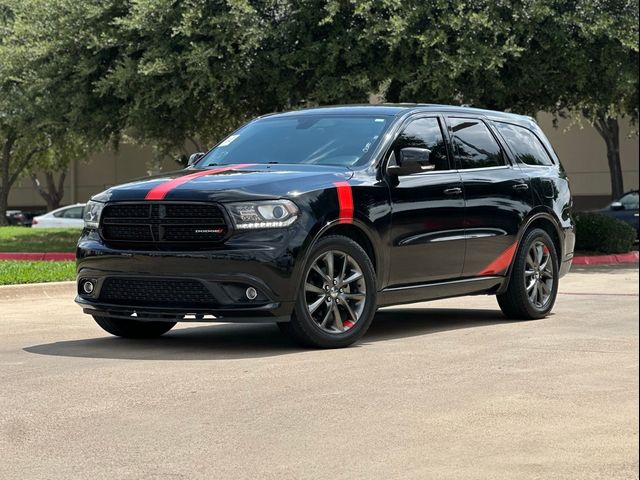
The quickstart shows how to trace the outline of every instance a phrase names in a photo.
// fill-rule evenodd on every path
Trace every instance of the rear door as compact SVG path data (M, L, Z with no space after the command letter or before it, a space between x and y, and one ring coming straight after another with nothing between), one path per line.
M466 251L462 277L500 274L506 271L515 253L518 232L524 218L531 209L531 191L528 178L518 166L511 163L506 154L504 147L486 119L481 117L453 116L446 117L457 166L463 184L466 207L465 212L465 227Z
M390 286L417 284L460 277L464 259L464 202L460 175L453 166L448 143L444 134L444 119L436 115L425 115L411 118L404 126L387 155L387 160L392 155L397 155L401 148L410 147L425 148L431 151L429 163L435 166L434 170L388 178L389 183L392 213L390 265L388 282Z

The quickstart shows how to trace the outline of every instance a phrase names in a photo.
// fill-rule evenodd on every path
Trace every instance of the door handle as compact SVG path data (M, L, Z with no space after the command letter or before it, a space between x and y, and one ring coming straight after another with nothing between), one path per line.
M528 184L524 183L519 184L513 185L513 187L512 188L517 191L525 191L529 189L529 188Z
M454 188L445 189L443 193L448 196L458 196L463 194L461 193L463 193L461 188L456 187Z

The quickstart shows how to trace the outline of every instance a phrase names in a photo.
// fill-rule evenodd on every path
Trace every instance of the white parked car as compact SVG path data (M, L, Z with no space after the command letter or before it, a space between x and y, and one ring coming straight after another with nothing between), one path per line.
M83 219L85 203L80 203L74 205L66 206L33 218L32 223L32 228L83 228L84 223Z

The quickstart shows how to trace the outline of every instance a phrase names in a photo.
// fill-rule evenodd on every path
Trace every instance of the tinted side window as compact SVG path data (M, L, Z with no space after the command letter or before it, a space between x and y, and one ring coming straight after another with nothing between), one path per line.
M452 129L456 155L460 163L460 168L464 169L493 167L505 165L505 161L500 146L494 138L486 125L480 120L472 119L450 118L450 122Z
M507 143L517 160L528 165L551 166L553 162L540 141L533 133L526 128L506 123L496 122L495 124Z
M393 147L394 152L397 158L399 150L406 147L424 148L431 151L429 160L431 164L435 165L435 170L446 170L450 169L448 161L446 147L438 118L419 118L411 122L402 132L396 140Z

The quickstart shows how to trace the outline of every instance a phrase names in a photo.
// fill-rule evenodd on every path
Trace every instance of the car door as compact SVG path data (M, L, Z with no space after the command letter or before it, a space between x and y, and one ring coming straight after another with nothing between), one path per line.
M451 163L450 148L443 131L444 122L442 117L436 115L412 117L405 125L387 153L389 162L399 158L400 149L408 147L430 149L429 161L433 169L408 175L390 176L389 183L392 214L390 264L388 286L418 284L461 277L464 258L464 202L460 175Z
M464 188L466 252L462 276L467 277L504 273L515 253L518 232L524 218L531 209L531 194L528 177L517 165L511 164L503 147L485 119L478 117L448 116L447 122L456 162Z
M43 228L63 228L65 225L65 221L64 217L66 210L67 212L68 207L62 207L47 213L41 216L39 222L39 226Z
M60 222L60 226L68 228L83 228L83 215L84 207L80 206L73 206L64 210L61 215L58 219Z

